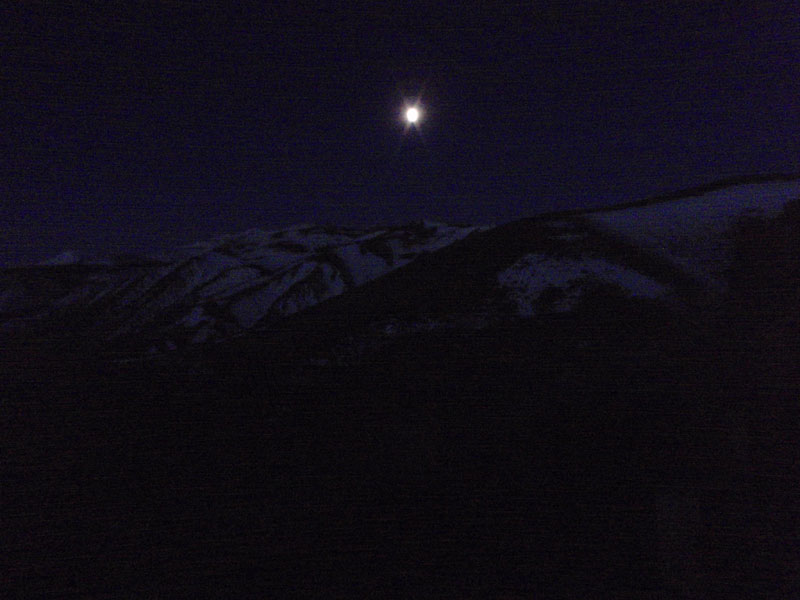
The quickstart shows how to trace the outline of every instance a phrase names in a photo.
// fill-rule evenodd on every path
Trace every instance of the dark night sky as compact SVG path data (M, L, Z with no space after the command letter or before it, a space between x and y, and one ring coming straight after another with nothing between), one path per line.
M271 228L302 222L360 225L404 222L424 217L452 222L497 223L556 208L593 206L670 191L730 175L797 170L800 160L800 6L795 2L704 2L655 0L601 8L592 3L567 2L445 3L435 9L405 2L386 8L349 2L259 2L251 9L227 8L228 2L155 2L150 10L111 2L83 8L54 8L62 3L23 1L4 6L0 36L0 264L38 260L66 249L103 254L157 249L252 227ZM420 95L425 114L418 131L405 132L399 113L405 99Z

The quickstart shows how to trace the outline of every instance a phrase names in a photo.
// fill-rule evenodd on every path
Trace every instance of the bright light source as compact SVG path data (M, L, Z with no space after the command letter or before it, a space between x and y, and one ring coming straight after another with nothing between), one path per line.
M419 118L419 112L417 108L411 107L406 112L406 118L409 123L415 123Z

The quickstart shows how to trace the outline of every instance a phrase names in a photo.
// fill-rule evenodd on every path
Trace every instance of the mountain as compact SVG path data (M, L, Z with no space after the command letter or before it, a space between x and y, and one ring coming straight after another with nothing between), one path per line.
M387 331L444 326L466 312L483 315L483 323L505 313L510 304L518 316L570 311L595 291L612 289L623 296L661 301L667 304L692 303L725 293L734 253L734 233L750 220L775 218L800 195L800 182L789 177L706 186L687 195L599 210L540 216L496 227L455 227L427 222L400 227L365 230L310 226L267 232L256 229L183 248L156 259L85 262L68 253L39 266L0 270L0 333L6 340L43 340L46 345L110 351L119 356L140 355L229 339L245 332L284 328L284 319L341 294L351 295L365 284L400 268L396 280L405 282L391 290L373 292L369 306L354 308L349 321L370 314L375 326ZM409 322L396 313L402 304L419 313L435 300L445 304L434 314L418 314Z
M408 265L310 309L275 322L264 321L252 329L250 337L221 345L236 356L247 346L257 355L278 362L297 361L318 364L355 364L382 348L421 336L460 331L485 336L502 328L532 327L543 321L577 319L604 306L623 320L628 309L668 315L692 315L692 319L717 317L720 306L743 291L742 269L752 270L754 261L771 262L769 269L774 272L792 249L791 232L800 191L800 179L741 182L662 201L591 211L545 215L479 230ZM751 256L758 241L764 242L758 257ZM771 233L771 228L783 228L784 234Z
M40 266L3 271L0 408L3 508L0 577L17 597L187 596L322 597L640 597L667 598L796 597L796 553L800 515L800 378L800 177L764 178L721 182L665 197L597 210L542 215L483 229L428 223L366 231L304 226L279 232L251 231L180 249L168 256L103 265Z
M31 332L48 343L73 344L77 338L101 348L128 352L154 352L220 339L248 330L260 322L292 314L405 265L424 253L432 252L478 230L474 227L453 227L431 222L422 222L403 227L367 230L311 226L300 226L286 230L267 232L256 229L181 248L157 259L117 260L104 263L82 261L70 252L34 267L7 269L0 272L0 328L6 336L30 337Z

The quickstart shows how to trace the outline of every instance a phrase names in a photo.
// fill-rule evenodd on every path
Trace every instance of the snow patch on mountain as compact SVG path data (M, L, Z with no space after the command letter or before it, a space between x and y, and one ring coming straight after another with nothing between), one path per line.
M563 257L554 257L542 254L528 254L498 275L498 283L507 290L510 299L515 303L518 313L522 316L534 316L546 301L546 309L561 312L571 310L586 292L599 284L614 284L633 296L656 298L670 292L668 287L633 270L600 258L585 257L578 259Z
M312 273L290 289L284 296L277 300L271 308L272 312L284 316L298 312L305 309L333 296L343 293L346 289L346 285L340 273L327 263L322 263L317 265Z
M301 263L301 264L285 273L282 277L271 280L262 286L248 291L229 305L228 309L242 328L250 328L267 314L275 301L279 298L290 288L312 272L317 265L312 262Z
M377 255L367 251L358 245L352 244L340 247L335 252L347 266L353 281L356 286L360 285L376 278L387 272L391 266L385 259Z
M196 293L203 298L213 298L227 296L234 294L250 285L263 276L262 271L252 267L239 265L229 269L208 281L197 288Z

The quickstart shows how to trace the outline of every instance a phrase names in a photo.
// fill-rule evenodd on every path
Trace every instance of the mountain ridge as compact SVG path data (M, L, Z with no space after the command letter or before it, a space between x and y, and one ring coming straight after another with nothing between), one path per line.
M303 225L272 231L252 229L183 247L161 257L115 264L81 263L0 270L0 337L45 349L74 347L119 357L151 355L237 338L248 332L290 329L304 320L286 318L325 304L308 315L321 314L318 329L332 329L329 321L361 324L362 329L404 330L435 327L486 326L510 316L529 317L541 313L568 311L605 288L623 296L647 299L669 306L706 304L725 294L728 270L734 255L733 234L744 220L773 219L800 196L800 177L780 174L722 180L666 196L599 209L549 213L494 226L451 226L426 220L402 226L361 229Z

